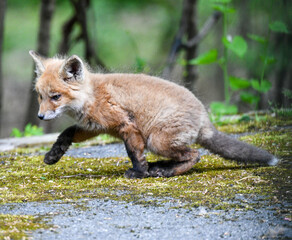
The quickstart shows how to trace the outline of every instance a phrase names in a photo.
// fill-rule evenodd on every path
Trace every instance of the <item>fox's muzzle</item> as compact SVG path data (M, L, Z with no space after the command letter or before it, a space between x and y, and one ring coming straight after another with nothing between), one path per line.
M44 114L38 114L38 118L42 120L44 119Z

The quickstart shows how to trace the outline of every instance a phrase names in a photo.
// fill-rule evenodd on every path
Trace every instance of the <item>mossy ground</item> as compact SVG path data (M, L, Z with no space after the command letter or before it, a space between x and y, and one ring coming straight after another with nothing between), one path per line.
M277 129L286 126L292 126L292 117L279 117L273 116L269 114L250 114L252 115L247 115L232 117L225 117L222 119L217 120L219 121L215 121L215 125L217 129L223 132L230 133L240 133L251 132L268 131Z
M26 238L27 234L34 230L40 229L41 228L45 229L49 227L49 225L40 222L39 218L37 217L26 215L16 215L4 214L0 214L0 239L20 239L24 240L29 238Z
M256 130L264 128L265 132L244 136L242 140L266 149L282 159L282 163L275 167L261 167L249 165L238 165L237 163L225 160L213 154L202 157L200 162L186 175L168 178L126 179L123 174L131 165L128 158L113 158L97 159L93 158L79 159L64 156L58 164L49 166L43 163L43 156L26 155L29 151L20 150L9 153L0 159L1 174L0 179L0 203L53 200L58 199L69 200L83 198L106 198L123 201L129 201L144 204L158 204L164 201L173 201L177 207L191 207L204 206L217 209L224 209L232 207L243 209L257 208L261 205L291 201L291 176L292 170L291 166L292 156L292 133L291 128L276 128L275 126L285 126L290 124L288 120L269 119L260 122L238 123L231 125L226 124L225 128L235 130L232 132L242 132L242 128L247 130L249 126L257 126ZM155 161L162 158L148 153L148 161ZM34 222L33 218L24 217L24 222ZM7 222L14 221L12 216L11 221L8 216L3 215L0 219L6 218ZM286 209L286 216L291 219L291 211ZM4 229L4 234L10 232Z

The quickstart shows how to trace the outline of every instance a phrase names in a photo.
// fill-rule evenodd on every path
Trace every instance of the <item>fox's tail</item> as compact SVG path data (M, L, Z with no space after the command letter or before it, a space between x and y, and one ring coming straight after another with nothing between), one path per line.
M221 156L228 159L235 160L241 162L248 163L246 162L256 163L273 166L277 164L278 160L276 157L264 150L235 139L225 134L218 131L213 127L212 129L213 133L211 137L206 137L202 136L197 140L202 146L208 149L212 152Z

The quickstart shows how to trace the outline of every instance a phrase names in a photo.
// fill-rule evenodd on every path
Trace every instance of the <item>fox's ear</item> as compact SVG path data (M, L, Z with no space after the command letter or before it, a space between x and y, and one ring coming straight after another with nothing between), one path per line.
M29 53L32 57L35 62L36 66L36 70L35 71L38 77L45 71L45 66L44 68L43 62L44 58L42 57L36 52L32 50L30 50Z
M84 76L84 66L82 61L78 56L74 55L73 55L65 61L60 70L60 74L62 78L66 81L70 81L74 80L78 81L82 81Z

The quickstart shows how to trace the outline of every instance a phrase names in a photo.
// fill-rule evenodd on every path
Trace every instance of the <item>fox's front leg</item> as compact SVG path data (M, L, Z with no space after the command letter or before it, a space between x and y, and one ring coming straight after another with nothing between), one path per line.
M80 142L86 140L95 136L99 134L96 132L88 131L83 129L76 125L74 125L64 130L59 136L57 140L53 145L50 151L45 155L44 162L49 165L57 163L65 153L73 142Z

